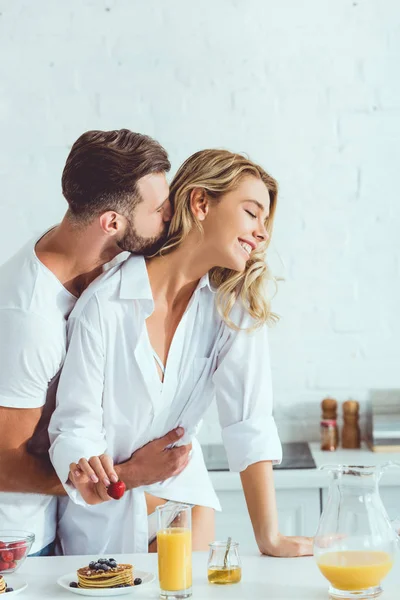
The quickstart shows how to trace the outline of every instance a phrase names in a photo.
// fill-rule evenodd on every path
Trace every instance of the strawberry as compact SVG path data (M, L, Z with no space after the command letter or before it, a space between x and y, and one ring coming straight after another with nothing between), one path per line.
M9 569L9 563L7 562L0 561L0 572L3 571L5 571Z
M0 556L3 562L4 561L5 563L9 563L13 561L14 559L13 552L8 550L4 550L0 552Z
M25 556L27 547L26 548L26 544L24 541L20 541L12 544L10 549L13 553L13 557L14 561L22 559Z
M17 563L15 562L10 562L8 566L8 569L13 569L17 567Z
M114 499L118 500L124 495L126 488L126 484L122 481L120 480L115 483L111 483L107 490L108 495Z
M3 548L7 548L7 544L2 541L0 541L0 550L5 549Z

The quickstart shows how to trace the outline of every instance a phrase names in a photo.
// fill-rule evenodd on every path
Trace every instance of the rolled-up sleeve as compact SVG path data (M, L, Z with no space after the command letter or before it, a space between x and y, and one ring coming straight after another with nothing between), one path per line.
M71 323L70 339L67 354L61 375L57 393L56 408L49 425L49 435L51 446L49 452L51 461L60 480L71 499L76 503L86 505L80 495L68 480L70 463L78 462L80 458L88 458L104 453L107 447L103 422L102 400L104 375L104 354L100 337L84 321L76 320Z
M272 412L273 399L267 325L251 332L230 330L222 344L219 355L217 368L213 377L215 387L219 418L222 429L222 438L227 453L230 470L240 472L244 470L250 465L260 461L271 461L276 464L282 461L282 449ZM241 319L240 327L248 327L249 319Z

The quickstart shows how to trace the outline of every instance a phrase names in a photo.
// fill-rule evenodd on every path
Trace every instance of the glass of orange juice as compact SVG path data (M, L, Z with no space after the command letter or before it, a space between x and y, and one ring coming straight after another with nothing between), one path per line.
M180 600L191 597L192 593L192 546L191 523L191 505L169 502L156 508L158 523L157 539L158 557L158 570L160 586L160 597L165 600Z

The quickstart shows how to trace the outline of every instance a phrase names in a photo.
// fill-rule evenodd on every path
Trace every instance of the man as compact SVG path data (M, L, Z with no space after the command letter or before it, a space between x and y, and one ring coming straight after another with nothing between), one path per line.
M35 532L36 539L31 552L39 556L53 553L56 531L57 495L65 495L64 490L49 462L47 426L54 407L58 376L66 354L66 325L68 317L78 298L91 282L107 277L113 270L112 262L121 252L150 253L157 250L163 242L171 215L166 176L170 166L166 151L152 138L127 130L86 132L75 142L67 159L62 178L62 190L69 207L61 223L24 247L0 268L0 529L21 529ZM118 475L130 489L163 480L182 471L188 462L189 446L183 446L163 451L182 437L183 431L178 429L138 450L127 462L116 467Z

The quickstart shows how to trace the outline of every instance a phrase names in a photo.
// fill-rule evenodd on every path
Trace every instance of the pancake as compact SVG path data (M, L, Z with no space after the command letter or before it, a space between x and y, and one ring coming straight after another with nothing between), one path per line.
M5 593L6 588L6 584L3 576L1 574L0 576L0 594L3 593Z
M77 573L78 579L78 588L92 589L111 588L119 587L132 586L134 585L133 566L129 564L117 564L116 567L112 567L105 571L93 569L88 566L78 569Z

